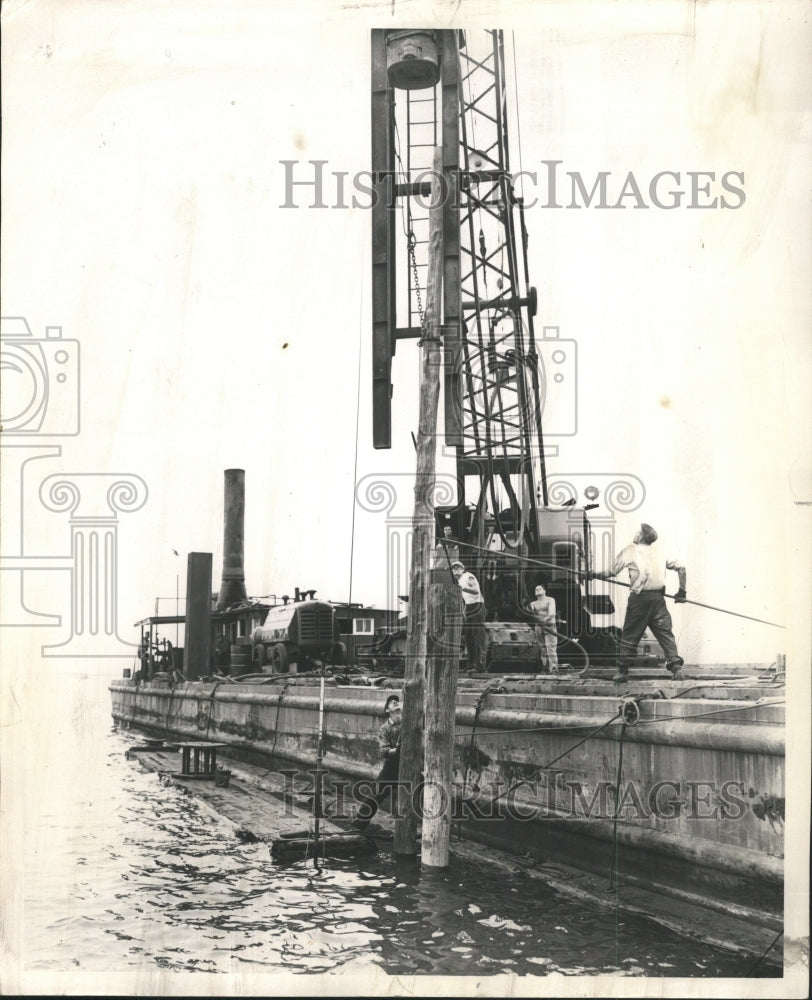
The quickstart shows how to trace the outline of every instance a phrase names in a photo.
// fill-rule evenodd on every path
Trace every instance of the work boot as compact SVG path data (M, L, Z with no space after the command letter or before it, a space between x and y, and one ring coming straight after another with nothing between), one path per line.
M629 678L628 668L621 667L616 675L614 675L613 680L614 683L627 683Z

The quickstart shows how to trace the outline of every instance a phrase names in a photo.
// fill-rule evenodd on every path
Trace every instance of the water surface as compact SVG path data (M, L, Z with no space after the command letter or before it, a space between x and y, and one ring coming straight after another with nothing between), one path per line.
M395 862L387 853L357 861L330 861L320 871L307 864L281 868L271 861L267 843L241 843L232 826L191 795L124 758L136 736L112 730L106 688L90 697L79 688L69 689L54 708L72 739L71 750L41 770L39 793L27 818L24 848L24 963L27 971L128 972L145 966L213 974L242 970L310 973L360 970L374 965L389 974L494 975L499 973L679 977L743 977L754 963L680 937L649 921L588 907L535 880L477 863L455 860L445 873L421 874L416 863Z

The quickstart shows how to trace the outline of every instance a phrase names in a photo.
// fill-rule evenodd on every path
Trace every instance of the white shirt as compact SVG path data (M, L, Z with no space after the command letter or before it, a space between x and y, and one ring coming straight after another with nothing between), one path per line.
M677 571L685 569L679 561L666 558L660 555L656 546L641 544L631 544L620 552L612 567L612 573L616 575L627 567L629 571L629 579L632 593L663 589L666 584L666 568Z
M476 577L472 573L464 572L457 582L461 588L475 589L475 593L468 593L466 589L462 589L463 600L466 605L482 603L483 599Z

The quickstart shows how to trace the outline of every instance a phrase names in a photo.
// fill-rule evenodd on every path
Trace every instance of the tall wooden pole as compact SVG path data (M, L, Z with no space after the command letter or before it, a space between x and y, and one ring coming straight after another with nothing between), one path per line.
M444 868L448 866L452 807L452 776L456 694L463 612L463 603L460 589L448 568L434 570L429 595L429 621L425 694L425 778L422 835L422 862L425 867Z
M431 191L429 237L429 258L422 346L422 363L419 408L419 420L416 447L417 455L409 611L403 695L403 713L399 775L401 791L394 837L394 854L417 855L415 793L421 781L423 750L423 699L427 641L428 609L428 583L432 545L434 538L434 495L436 462L437 418L440 391L441 349L440 337L443 246L442 220L443 216L442 152L439 147L434 151Z

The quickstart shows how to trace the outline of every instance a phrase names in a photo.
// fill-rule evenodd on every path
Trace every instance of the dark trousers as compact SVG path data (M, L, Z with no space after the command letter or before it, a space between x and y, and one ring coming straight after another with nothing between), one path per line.
M683 661L679 656L672 628L672 620L665 603L664 590L657 590L630 594L620 642L620 653L619 668L625 671L635 658L639 642L646 628L650 628L656 639L662 648L666 661L666 666L681 665Z
M365 828L377 813L379 806L389 791L395 797L397 793L397 784L399 772L399 753L386 758L377 778L375 795L365 795L359 796L359 809L353 825L359 828Z
M486 616L484 604L480 602L476 604L466 605L463 630L467 653L469 668L478 671L484 670L486 654L486 633L483 625Z

